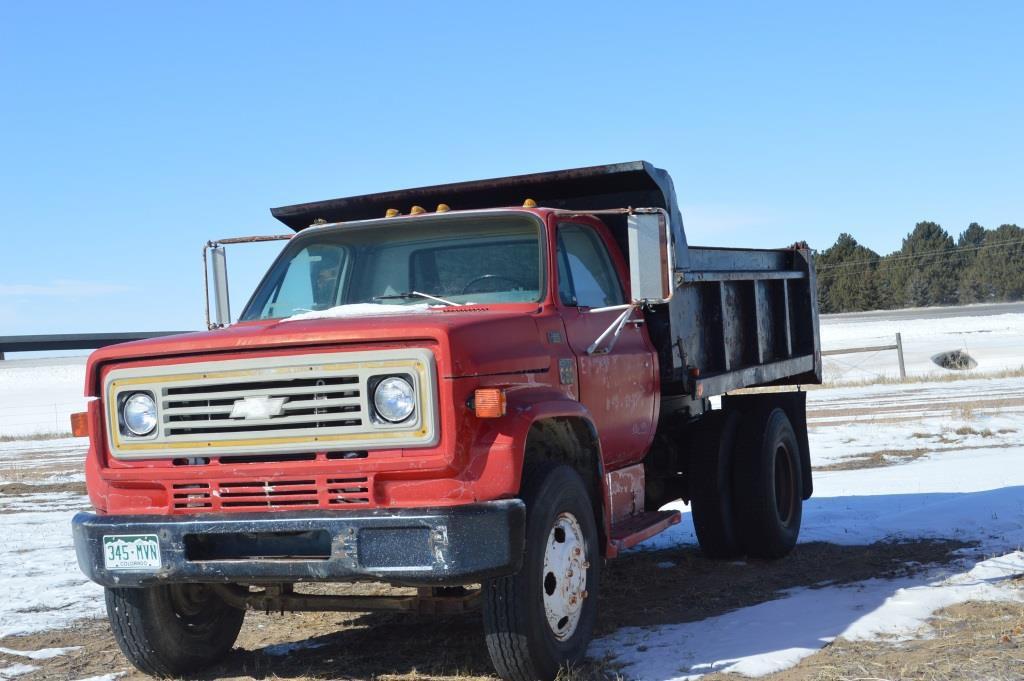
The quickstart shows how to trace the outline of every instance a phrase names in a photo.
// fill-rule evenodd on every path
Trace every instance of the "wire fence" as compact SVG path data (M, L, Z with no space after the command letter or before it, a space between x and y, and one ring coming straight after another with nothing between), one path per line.
M901 382L906 380L906 372L901 333L895 333L895 343L890 345L878 345L826 350L821 351L822 357L831 357L830 362L841 367L838 373L840 377L855 371L868 374L875 378L885 379L886 375L874 369L865 368L865 364L872 363L883 352L895 350L897 358ZM866 356L857 361L844 360L836 359L836 356L854 355L852 354L865 354Z
M71 413L84 410L86 403L84 396L81 400L33 404L6 405L0 411L0 436L28 434L44 432L63 433L70 431L69 417Z

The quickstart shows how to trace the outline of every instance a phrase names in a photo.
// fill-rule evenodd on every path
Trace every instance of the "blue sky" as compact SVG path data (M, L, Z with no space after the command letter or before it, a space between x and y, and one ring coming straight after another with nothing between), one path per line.
M824 249L844 230L878 251L892 251L917 220L936 220L955 235L974 220L992 228L1003 222L1024 223L1024 55L1020 48L1024 3L507 3L57 3L0 3L0 334L200 328L202 321L200 249L207 238L283 231L268 214L270 206L411 186L637 159L647 159L672 172L691 244L776 247L801 239ZM236 311L277 247L230 251Z

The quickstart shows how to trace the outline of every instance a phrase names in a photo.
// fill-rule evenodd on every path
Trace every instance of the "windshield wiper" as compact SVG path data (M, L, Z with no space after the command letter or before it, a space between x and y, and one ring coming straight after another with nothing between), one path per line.
M371 300L406 299L410 299L418 297L427 299L439 302L449 306L461 306L462 304L451 301L428 294L416 291L394 294L374 296Z

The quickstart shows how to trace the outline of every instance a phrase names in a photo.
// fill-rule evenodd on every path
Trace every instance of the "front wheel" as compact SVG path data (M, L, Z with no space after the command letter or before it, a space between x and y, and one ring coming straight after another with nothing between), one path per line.
M137 669L152 676L173 677L194 672L218 662L231 650L241 628L245 612L229 605L203 584L182 584L139 588L105 588L106 608L113 633L122 652Z
M486 640L491 659L499 675L508 681L549 681L557 676L559 669L582 662L594 629L601 560L593 508L585 486L578 473L570 466L547 463L531 468L524 476L521 496L527 507L525 553L522 568L517 574L493 580L485 586L483 605Z

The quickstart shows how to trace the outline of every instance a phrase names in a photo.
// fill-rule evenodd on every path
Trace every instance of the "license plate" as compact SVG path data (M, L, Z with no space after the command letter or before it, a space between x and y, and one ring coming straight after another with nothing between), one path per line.
M142 570L159 569L161 565L159 540L157 535L105 535L103 539L103 547L105 568L109 570Z

